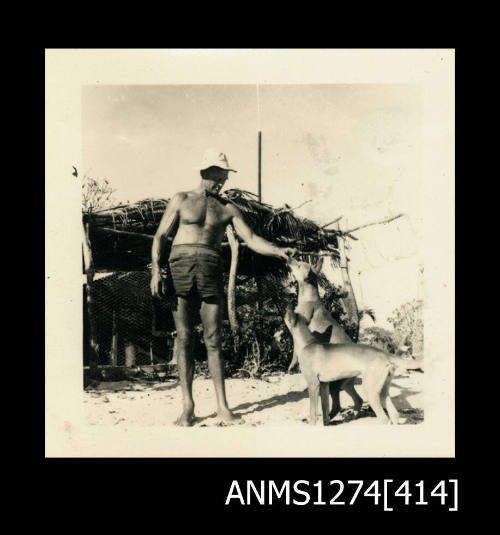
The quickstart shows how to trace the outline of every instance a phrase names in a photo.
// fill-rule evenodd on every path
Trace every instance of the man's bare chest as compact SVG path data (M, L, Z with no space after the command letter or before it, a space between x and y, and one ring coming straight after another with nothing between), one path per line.
M180 209L180 220L181 224L193 224L203 226L207 225L212 226L224 225L229 222L230 216L222 203L211 197L200 196L200 197L189 198L184 201Z

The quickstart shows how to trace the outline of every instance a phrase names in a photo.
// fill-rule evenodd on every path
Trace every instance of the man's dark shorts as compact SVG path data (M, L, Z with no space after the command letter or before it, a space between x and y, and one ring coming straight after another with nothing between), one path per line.
M172 245L169 261L170 272L176 296L186 297L194 293L203 299L214 298L219 298L223 296L223 263L221 255L219 251L209 246L193 244Z

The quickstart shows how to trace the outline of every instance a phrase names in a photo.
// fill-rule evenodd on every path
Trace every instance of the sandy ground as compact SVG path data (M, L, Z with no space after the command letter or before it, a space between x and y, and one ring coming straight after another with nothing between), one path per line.
M181 392L176 378L169 378L163 382L138 380L93 383L85 389L85 412L88 424L98 425L134 427L139 426L172 426L180 413L181 403ZM242 416L237 425L255 426L278 425L307 425L309 403L305 380L300 373L269 375L260 379L244 378L227 378L226 387L228 401L235 414ZM389 393L400 413L400 424L417 424L423 421L423 372L410 371L406 374L395 377ZM215 414L215 396L211 380L198 376L194 381L193 391L196 407L196 427L221 425ZM352 418L352 400L341 391L341 403L344 410L333 420L332 425L362 425L376 423L373 411L365 404L357 420ZM355 386L364 399L363 385L359 384Z

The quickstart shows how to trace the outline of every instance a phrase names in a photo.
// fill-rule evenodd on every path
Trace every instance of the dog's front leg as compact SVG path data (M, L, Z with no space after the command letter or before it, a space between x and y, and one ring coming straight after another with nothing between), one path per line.
M290 373L297 363L298 361L298 357L296 352L294 350L292 360L288 368L288 373Z
M329 425L329 383L320 382L320 392L322 411L323 425Z
M319 382L313 384L308 387L310 402L310 414L309 425L316 425L317 417L318 396L320 387Z

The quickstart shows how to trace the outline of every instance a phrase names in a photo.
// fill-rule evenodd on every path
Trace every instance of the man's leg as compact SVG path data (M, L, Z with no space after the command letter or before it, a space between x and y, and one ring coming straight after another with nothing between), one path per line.
M194 370L193 345L193 321L191 308L188 299L181 297L177 297L177 309L173 313L177 334L175 347L179 377L182 391L182 396L183 410L176 422L177 425L186 426L191 426L194 422L194 403L192 395L192 386Z
M223 300L218 298L208 299L203 300L201 305L200 314L203 325L205 346L207 350L207 356L209 369L215 388L217 404L217 415L222 421L231 422L236 418L229 409L226 397L224 379L224 371L221 347L222 313Z

